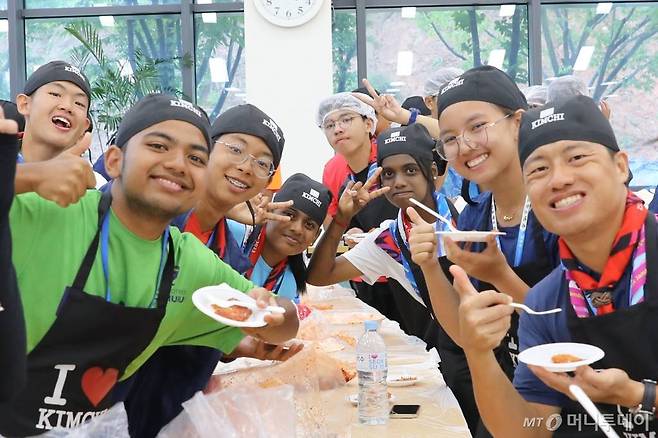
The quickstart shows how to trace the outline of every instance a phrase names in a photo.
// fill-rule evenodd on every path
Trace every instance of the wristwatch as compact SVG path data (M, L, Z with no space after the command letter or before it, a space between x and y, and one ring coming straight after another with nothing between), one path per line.
M642 414L648 416L655 416L656 410L655 404L656 402L656 388L657 382L649 379L643 379L642 383L644 384L644 392L642 400L640 404L629 411L633 414Z

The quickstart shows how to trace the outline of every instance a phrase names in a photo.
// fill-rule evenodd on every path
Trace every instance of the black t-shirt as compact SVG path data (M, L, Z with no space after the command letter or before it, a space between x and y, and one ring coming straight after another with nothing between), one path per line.
M0 135L0 303L4 309L0 314L0 362L2 366L2 376L0 380L0 402L9 400L12 396L22 388L26 378L26 338L22 307L18 291L15 272L11 261L12 257L11 237L9 225L9 212L14 195L14 183L18 146L16 136Z

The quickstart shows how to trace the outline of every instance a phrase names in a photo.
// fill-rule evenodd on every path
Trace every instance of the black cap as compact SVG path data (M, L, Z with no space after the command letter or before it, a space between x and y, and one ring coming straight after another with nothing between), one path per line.
M433 160L433 150L436 143L424 126L418 123L397 128L390 128L382 132L377 139L377 159L378 165L381 165L383 160L389 156L401 154L406 154L410 155L416 159L429 160Z
M25 128L25 119L23 115L18 111L17 105L13 102L5 100L0 100L0 106L4 113L4 118L16 121L18 128L19 133L24 132Z
M413 96L408 98L402 103L401 107L410 110L413 108L417 109L421 115L427 116L431 115L431 111L426 105L423 97L419 96Z
M530 154L539 147L552 143L565 140L578 141L586 141L603 145L613 151L619 151L619 147L613 130L609 122L592 99L586 96L579 95L557 103L549 103L542 107L531 110L523 114L519 132L519 157L522 166Z
M279 202L293 201L293 208L302 211L319 225L322 224L326 216L329 205L332 199L332 195L328 188L321 183L314 180L304 174L298 173L289 177L284 183L274 197L274 201Z
M142 98L129 109L124 116L119 126L116 137L116 146L122 147L136 134L151 126L164 121L173 120L178 120L190 123L199 129L202 133L210 151L213 145L209 132L209 120L204 110L188 101L181 100L174 96L162 94L151 94Z
M23 93L27 95L34 93L37 89L46 84L57 81L65 81L73 83L81 89L87 96L91 103L91 87L87 78L81 70L74 66L64 61L52 61L43 65L33 72L27 80L24 87Z
M255 106L251 104L242 104L229 109L220 115L214 122L211 127L211 137L215 140L223 134L240 133L252 135L260 138L266 143L272 154L275 168L279 165L285 142L283 132L271 117Z
M374 96L372 96L366 87L360 87L350 91L353 93L359 93L367 95L374 98ZM375 88L375 92L379 95L382 94L376 89Z
M528 109L526 98L511 78L504 72L492 66L483 66L470 69L442 86L438 95L438 118L448 106L465 101L480 101L495 104L513 110Z

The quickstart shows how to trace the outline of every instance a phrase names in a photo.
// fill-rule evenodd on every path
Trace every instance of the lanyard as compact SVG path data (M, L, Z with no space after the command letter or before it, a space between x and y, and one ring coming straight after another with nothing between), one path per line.
M515 248L514 262L513 267L518 267L521 263L526 235L528 219L531 205L528 197L526 195L523 211ZM492 193L491 200L491 222L493 231L498 231L498 224L496 214L494 195ZM499 236L496 236L497 243L502 252L502 248Z
M403 213L400 209L397 219L389 224L389 230L395 240L396 230L398 231L404 245L408 248L407 236L403 220ZM452 219L445 195L439 192L435 192L434 195L435 201L440 214L444 217L450 220ZM418 295L420 296L419 290L416 282L409 262L404 255L402 251L400 251L400 257L406 277ZM437 220L434 224L435 230L440 231L445 231L449 230L449 227L441 221ZM444 250L441 245L439 248L439 256L443 255Z
M369 180L374 174L378 167L377 162L375 161L369 164L366 181L367 180ZM348 177L352 182L356 182L355 173L350 171Z
M108 212L104 217L101 229L101 255L106 287L105 299L109 302L111 301L111 294L109 278L109 234L110 222L109 224L110 213ZM163 233L162 238L162 247L157 279L154 295L149 307L151 307L157 298L157 294L159 290L165 263L168 253L169 228L167 227Z

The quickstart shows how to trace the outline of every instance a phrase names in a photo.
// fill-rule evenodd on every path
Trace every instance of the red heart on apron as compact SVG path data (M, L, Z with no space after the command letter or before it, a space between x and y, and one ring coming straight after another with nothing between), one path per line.
M85 371L81 380L81 386L85 395L92 404L96 406L100 403L109 392L115 384L118 378L118 369L110 368L104 371L101 367L92 367Z

